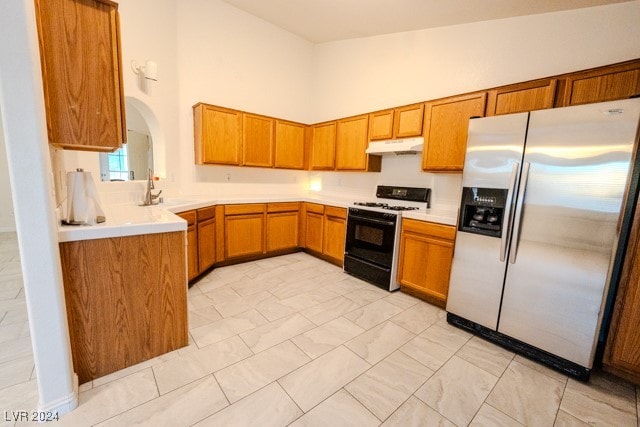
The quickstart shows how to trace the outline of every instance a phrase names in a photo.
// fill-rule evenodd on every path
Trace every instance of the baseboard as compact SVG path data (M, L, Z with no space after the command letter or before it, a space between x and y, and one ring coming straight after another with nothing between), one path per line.
M45 404L39 401L38 408L38 412L45 413L56 414L61 417L77 408L79 403L79 391L78 376L74 372L73 377L73 391L68 395L49 403Z

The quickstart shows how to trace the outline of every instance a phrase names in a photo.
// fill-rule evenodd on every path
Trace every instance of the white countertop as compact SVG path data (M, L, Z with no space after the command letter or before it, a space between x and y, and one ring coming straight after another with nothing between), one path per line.
M166 199L164 203L151 206L138 206L134 204L126 204L106 206L105 211L106 222L90 226L84 226L58 225L59 242L96 239L145 234L161 233L187 230L187 222L174 213L215 205L249 203L292 202L300 201L317 203L345 208L353 206L354 199L306 195L308 196L251 196L245 195L236 197L223 196L218 198L211 196L184 196ZM432 209L427 212L407 211L402 213L403 217L449 225L455 225L457 221L457 212L453 210L436 210Z

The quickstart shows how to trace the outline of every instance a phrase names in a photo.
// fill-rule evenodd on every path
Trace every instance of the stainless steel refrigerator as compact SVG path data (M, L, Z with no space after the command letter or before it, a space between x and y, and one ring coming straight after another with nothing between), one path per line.
M620 231L622 205L627 193L635 154L640 118L640 98L618 101L560 108L470 120L468 142L463 175L463 190L447 306L449 322L465 328L580 378L587 379L592 364Z

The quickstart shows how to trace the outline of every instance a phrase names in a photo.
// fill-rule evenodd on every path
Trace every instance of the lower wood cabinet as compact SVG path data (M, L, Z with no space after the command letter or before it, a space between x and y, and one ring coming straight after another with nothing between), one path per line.
M299 203L294 202L290 203L269 203L267 207L266 232L266 251L271 252L289 249L293 249L299 247Z
M197 210L197 216L198 222L197 226L198 268L198 272L199 274L213 266L216 260L215 251L215 246L216 242L215 237L216 230L215 217L215 206L209 206L211 207L202 208Z
M321 254L323 250L323 239L324 235L323 231L324 217L324 206L319 204L311 203L305 203L304 216L304 237L305 235L304 247Z
M190 281L197 277L199 273L198 246L198 238L197 215L196 209L176 214L187 221L187 264L188 280Z
M324 216L323 238L322 253L327 256L337 261L338 263L343 264L344 260L344 254L346 231L346 223L347 213L346 209L329 206L326 206Z
M401 237L398 273L398 279L402 289L426 300L442 307L446 305L454 247L455 233L455 227L410 219L403 219Z
M241 205L225 205L225 212L224 225L225 233L225 259L262 254L265 252L265 204L243 204Z
M303 247L311 251L315 254L338 265L342 265L344 260L344 249L346 233L346 227L347 209L313 203L305 203L303 211L304 212L303 225L304 242Z
M640 329L637 325L640 325L640 203L636 208L631 234L623 266L622 275L615 303L613 317L604 356L604 369L640 385Z
M60 250L74 370L78 375L81 384L188 345L187 316L187 284L185 260L185 232L172 232L60 243Z

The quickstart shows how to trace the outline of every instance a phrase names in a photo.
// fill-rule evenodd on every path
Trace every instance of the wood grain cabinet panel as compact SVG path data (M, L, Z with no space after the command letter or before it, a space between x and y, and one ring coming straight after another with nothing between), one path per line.
M487 116L524 112L542 109L553 108L555 102L556 96L557 79L546 79L537 81L513 85L490 90L488 94L486 113Z
M94 0L36 0L35 2L45 101L49 144L62 148L95 151L114 151L126 142L126 132L119 27L118 5L112 1Z
M323 241L322 250L323 254L342 264L344 260L344 255L346 231L346 209L326 206L323 229Z
M315 170L333 170L335 167L336 131L337 125L335 121L332 122L319 124L312 127L312 135L310 159L310 169Z
M188 225L187 232L187 262L188 280L190 281L197 277L199 273L198 246L197 212L194 210L178 213L177 215L186 220Z
M380 111L369 114L369 140L373 141L378 140L392 139L393 135L394 109L390 109L388 110Z
M245 205L231 205L225 206L225 237L224 241L225 245L225 259L262 254L265 253L265 216L266 208L264 204L249 204ZM229 214L234 211L239 214ZM242 212L253 212L255 213L239 213ZM260 212L256 213L259 208Z
M486 92L444 99L427 103L425 110L425 141L423 150L422 167L425 171L439 172L462 171L466 152L466 145L468 129L468 122L471 117L484 116L486 100Z
M198 251L198 274L202 273L214 265L216 260L215 255L215 232L216 228L215 221L215 217L198 223L197 229Z
M267 239L267 252L280 251L278 250L292 249L298 247L299 212L297 211L268 213L267 216L267 227L266 231Z
M394 130L393 132L394 138L399 138L421 136L423 133L423 124L425 107L425 103L421 103L395 108L394 115Z
M640 385L640 327L640 268L640 203L636 209L622 271L622 274L613 312L613 316L604 356L604 369Z
M323 234L324 215L307 209L305 217L305 247L318 253L322 253L323 249Z
M60 250L74 370L78 374L79 382L83 383L188 345L187 318L185 248L184 232L174 232L60 243Z
M369 115L362 115L343 119L337 121L336 149L335 160L336 170L365 171L380 171L381 163L381 156L375 156L367 155L366 150L368 146Z
M304 169L305 165L305 142L306 126L301 124L275 119L275 158L274 165L276 168L297 169Z
M194 106L194 137L196 164L221 164L240 165L242 160L242 112L200 103Z
M402 228L398 272L398 279L403 289L428 301L443 307L446 305L454 246L455 232L455 227L413 220L405 219L402 223Z
M563 105L566 106L590 103L609 101L628 98L634 96L640 95L640 61L633 61L635 62L589 70L584 72L574 73L566 77L566 83L563 100Z
M243 159L242 164L249 166L272 167L273 163L274 131L275 122L272 118L245 113L243 113L243 143L242 147L243 153Z

